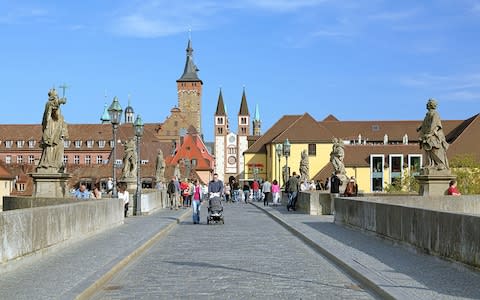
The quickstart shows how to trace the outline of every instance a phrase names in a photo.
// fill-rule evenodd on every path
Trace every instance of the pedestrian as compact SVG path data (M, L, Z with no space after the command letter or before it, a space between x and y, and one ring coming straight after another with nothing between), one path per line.
M102 198L102 194L99 188L99 184L97 183L96 183L93 185L92 198L96 199L100 199Z
M331 185L330 192L332 194L339 194L339 190L340 186L342 183L339 177L338 176L340 173L340 171L336 170L338 171L335 171L332 178L331 177L331 182L330 187Z
M182 199L182 207L185 208L187 207L188 203L188 199L190 192L189 184L188 183L188 179L186 179L180 183L180 187Z
M224 185L222 181L218 178L218 174L216 173L214 173L213 178L213 180L209 182L208 189L209 197L211 198L212 196L219 197L223 195L224 191Z
M268 206L268 201L270 197L271 192L271 188L272 186L268 179L263 183L262 188L262 192L264 196L264 200L263 202L264 206Z
M462 195L461 194L457 188L457 184L456 180L451 180L449 183L449 187L447 193L449 195L458 196Z
M192 214L193 220L193 224L199 224L200 222L200 211L201 203L203 202L202 193L202 188L198 180L199 179L195 179L193 185L194 185L193 189L192 202L193 213Z
M349 197L353 196L357 196L358 192L358 186L356 183L355 178L356 177L352 176L351 177L345 188L344 196Z
M233 179L231 183L232 197L233 202L238 202L239 200L239 193L240 191L238 182L234 179Z
M301 181L300 184L300 191L305 192L303 191L308 191L310 186L308 182L306 181Z
M256 180L255 179L252 183L253 197L253 201L260 201L260 186L258 181Z
M118 192L118 198L123 200L124 206L124 217L126 218L128 214L129 198L129 193L127 190L127 183L125 182L121 182L117 184Z
M330 178L326 178L325 181L324 186L324 190L329 190L330 188Z
M317 188L316 184L313 180L310 182L309 189L311 191L316 190Z
M74 191L74 197L78 199L84 200L88 200L90 198L91 194L89 190L87 188L85 183L83 182L81 182L78 189Z
M273 205L276 206L279 204L280 194L280 187L277 181L278 180L273 180L271 188L272 195L273 201Z
M249 196L250 194L250 187L246 181L245 180L243 187L244 201L246 203L248 203Z
M225 200L227 202L231 202L231 186L229 184L225 184L224 188Z
M174 207L177 211L178 210L177 201L177 188L175 182L176 178L174 175L169 183L168 182L167 189L167 193L169 197L170 203L170 209L171 211Z
M296 171L295 173L294 171L292 175L287 182L287 186L288 198L289 198L287 206L287 210L290 211L290 209L294 210L295 212L296 208L295 209L297 195L300 189L300 185L299 180L296 175Z
M189 208L192 204L193 195L194 191L194 187L195 187L193 179L191 179L188 181L189 187L189 195L187 201L187 205Z
M113 180L112 178L108 178L107 185L107 194L111 194L113 190L113 186L114 186Z

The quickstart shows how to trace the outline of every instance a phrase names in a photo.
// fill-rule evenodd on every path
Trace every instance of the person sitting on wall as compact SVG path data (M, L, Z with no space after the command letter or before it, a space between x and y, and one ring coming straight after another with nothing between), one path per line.
M89 199L91 194L88 190L85 183L81 182L83 183L80 183L79 187L76 191L75 189L74 196L75 198L83 200Z
M447 193L449 194L447 195L460 196L461 194L457 188L457 184L456 180L451 180L449 183L449 187Z

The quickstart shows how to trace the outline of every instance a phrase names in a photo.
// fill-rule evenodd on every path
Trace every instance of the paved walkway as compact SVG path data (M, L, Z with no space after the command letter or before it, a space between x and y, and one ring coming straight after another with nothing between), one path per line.
M333 216L311 216L288 211L283 207L265 207L261 204L256 205L270 214L305 240L313 244L319 251L339 264L347 267L351 272L356 273L359 280L387 296L399 299L480 299L480 272L459 264L421 253L410 247L396 244L390 241L352 229L347 228L333 223Z
M360 288L356 282L261 211L251 205L243 204L226 204L225 209L225 225L193 225L190 219L183 222L166 237L158 242L101 289L94 299L372 299L372 296ZM202 223L205 223L205 208L202 213Z
M128 259L133 252L160 233L176 224L178 219L184 214L189 214L184 210L175 211L163 210L148 216L125 218L125 224L90 237L44 255L20 266L14 270L0 274L0 299L73 299L126 258Z

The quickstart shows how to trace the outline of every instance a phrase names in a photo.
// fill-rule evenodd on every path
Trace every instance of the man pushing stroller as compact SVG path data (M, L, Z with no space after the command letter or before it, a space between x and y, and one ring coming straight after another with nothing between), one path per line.
M216 172L213 176L213 180L209 182L208 189L209 200L209 204L207 220L207 225L211 222L220 222L224 223L223 212L223 207L221 202L221 198L223 194L224 190L224 186L222 181L218 179L218 175Z

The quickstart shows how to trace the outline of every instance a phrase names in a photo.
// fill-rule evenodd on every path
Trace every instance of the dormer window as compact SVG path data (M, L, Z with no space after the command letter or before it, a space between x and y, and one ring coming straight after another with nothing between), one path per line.
M94 141L92 140L87 140L86 144L87 142L87 148L92 148L94 144Z
M64 148L69 148L70 147L71 141L69 140L64 140Z
M18 140L17 143L17 148L23 148L23 147L25 143L26 142L22 140Z
M76 140L75 143L75 148L80 148L82 145L82 141L80 140Z
M105 140L101 140L99 141L98 142L99 148L104 148L106 143L106 141Z
M29 148L34 148L36 144L36 141L34 140L29 140L28 143Z
M110 147L113 148L115 144L115 142L116 141L112 140L108 143L110 143Z
M7 148L11 148L13 144L13 141L12 140L9 140L5 141L5 147Z

